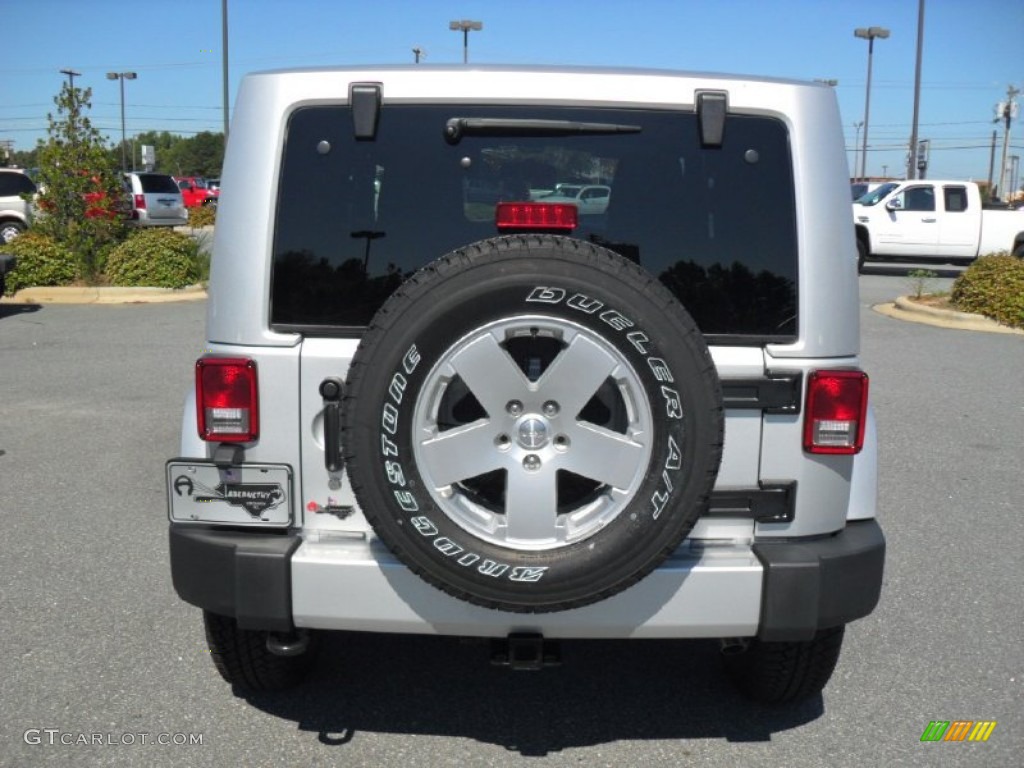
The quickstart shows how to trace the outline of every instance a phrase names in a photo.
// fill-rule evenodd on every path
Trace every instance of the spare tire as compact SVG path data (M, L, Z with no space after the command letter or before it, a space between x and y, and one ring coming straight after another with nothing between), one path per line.
M669 292L648 273L611 251L578 240L551 236L510 236L480 242L448 254L416 273L378 310L351 363L343 406L343 446L353 488L366 519L395 556L427 582L469 603L512 612L548 612L580 607L614 595L646 576L678 547L706 506L720 462L723 433L721 391L713 362L697 326Z

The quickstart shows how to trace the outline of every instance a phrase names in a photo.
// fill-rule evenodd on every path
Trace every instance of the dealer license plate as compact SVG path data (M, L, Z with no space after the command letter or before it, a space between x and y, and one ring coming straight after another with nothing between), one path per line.
M183 460L171 460L166 467L169 520L180 523L211 523L287 527L293 519L292 502L293 473L290 466L273 464L246 464L235 466L219 466L213 463Z

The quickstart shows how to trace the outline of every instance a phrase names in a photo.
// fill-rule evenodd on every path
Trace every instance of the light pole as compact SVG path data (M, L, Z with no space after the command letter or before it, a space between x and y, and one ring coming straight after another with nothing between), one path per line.
M121 124L122 134L121 150L122 158L122 172L127 174L126 144L125 111L124 80L133 80L137 78L137 73L133 72L109 72L105 74L108 80L119 80L120 90Z
M882 27L873 26L868 28L855 28L854 33L855 37L869 40L867 73L866 96L864 118L864 131L861 162L861 178L866 180L866 157L868 137L870 99L872 72L873 44L875 38L887 39L891 31Z
M225 148L227 144L229 128L229 81L228 77L229 73L228 64L228 13L227 0L222 0L221 8L222 10L222 85L223 119L224 136Z
M855 182L858 178L859 152L859 147L860 143L859 139L860 135L860 131L863 126L863 121L855 122L853 124L855 128L854 163L853 175Z
M470 31L481 31L483 27L482 21L464 20L460 20L450 21L449 28L452 31L462 31L464 38L464 51L463 64L468 63L468 35Z

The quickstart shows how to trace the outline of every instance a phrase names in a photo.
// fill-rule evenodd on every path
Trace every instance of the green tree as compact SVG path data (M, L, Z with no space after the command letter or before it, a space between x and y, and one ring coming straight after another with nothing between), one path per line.
M91 106L91 89L80 89L64 84L59 95L55 97L56 115L48 114L48 140L38 146L39 171L36 180L40 188L39 207L42 212L35 225L38 229L51 236L74 255L81 277L92 283L101 274L106 253L124 237L125 227L121 213L123 209L123 186L103 137L86 116Z
M193 137L185 137L167 132L148 131L137 135L135 139L136 146L147 145L154 147L156 158L155 172L178 176L218 176L223 162L224 148L223 133L202 132Z
M37 157L37 148L29 150L16 150L12 152L8 162L11 167L22 168L36 168L38 164Z

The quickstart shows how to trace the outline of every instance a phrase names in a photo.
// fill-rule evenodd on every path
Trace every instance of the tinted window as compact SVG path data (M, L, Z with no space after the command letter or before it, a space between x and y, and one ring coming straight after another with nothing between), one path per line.
M606 186L597 205L581 206L580 225L572 235L605 246L638 263L672 289L707 335L783 340L795 336L797 260L794 194L787 131L781 122L765 117L729 116L722 148L701 149L694 113L537 107L384 106L375 141L355 141L349 108L317 106L297 110L290 119L283 156L274 245L272 324L311 331L316 326L353 329L365 326L389 294L415 270L452 249L498 234L493 222L496 202L578 195L586 185ZM533 118L642 126L641 133L560 137L466 136L454 147L443 140L443 127L451 117Z
M909 211L935 211L935 197L934 188L930 186L923 186L921 187L912 187L905 190L901 195L904 200L903 209Z
M140 174L138 175L143 193L171 193L178 194L179 190L172 177L167 175L153 174Z
M965 187L944 187L944 196L945 208L947 212L963 212L967 210L967 192Z
M29 177L21 173L4 172L0 174L0 197L9 197L35 193L36 189L35 185Z

